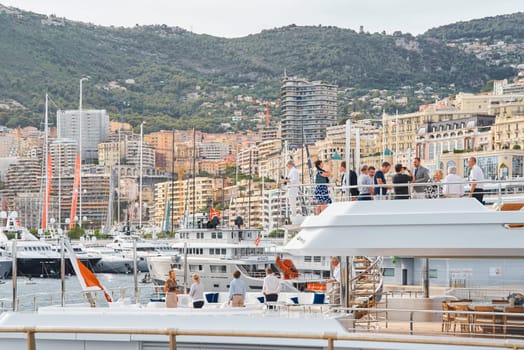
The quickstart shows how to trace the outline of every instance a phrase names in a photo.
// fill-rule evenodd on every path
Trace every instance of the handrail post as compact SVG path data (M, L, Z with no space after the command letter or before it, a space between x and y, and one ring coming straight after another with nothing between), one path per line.
M34 329L32 329L27 331L27 350L36 350L36 346Z
M413 335L413 311L410 311L410 326L409 324L410 331L410 335Z
M385 317L385 328L388 328L388 317L389 319L388 310L388 294L386 291L385 296L385 304L386 308Z
M327 340L328 344L327 349L330 350L334 350L334 341L337 336L337 334L333 332L325 332L323 338Z
M173 331L169 333L169 350L176 350L176 331Z

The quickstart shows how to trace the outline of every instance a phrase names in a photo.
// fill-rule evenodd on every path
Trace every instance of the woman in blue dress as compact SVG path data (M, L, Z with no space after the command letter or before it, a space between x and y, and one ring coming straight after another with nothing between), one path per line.
M327 184L329 183L329 178L331 175L331 170L328 166L326 171L323 167L324 163L320 160L315 161L316 173L315 182L317 185L314 192L315 198L318 204L316 208L316 215L320 214L327 206L327 205L332 203L329 193Z

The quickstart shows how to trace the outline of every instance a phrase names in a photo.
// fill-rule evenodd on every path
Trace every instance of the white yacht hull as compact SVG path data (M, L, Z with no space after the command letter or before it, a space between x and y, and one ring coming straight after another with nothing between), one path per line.
M118 256L104 256L94 267L94 273L121 273L125 274L133 272L133 263L132 259Z
M4 279L8 277L11 273L12 269L12 262L11 258L4 257L0 257L0 279Z
M285 250L293 254L303 255L374 256L451 257L524 257L524 214L520 211L496 211L487 208L473 198L450 199L361 201L334 203L318 216L307 218L301 226L301 231L286 245Z
M148 260L149 271L153 282L158 285L163 285L168 275L169 270L175 270L178 285L183 286L190 287L191 283L191 274L195 272L199 273L205 291L227 291L234 271L241 270L241 278L245 283L248 292L262 291L263 277L262 273L259 277L253 277L246 274L241 267L242 263L241 261L234 260L192 257L188 257L188 264L190 272L184 277L184 265L183 258L166 256L159 256L157 257L149 257ZM272 262L261 260L261 269L263 272L263 266L270 266ZM216 265L219 270L211 271L212 267ZM202 268L198 271L190 271L195 267ZM183 280L186 276L186 281Z

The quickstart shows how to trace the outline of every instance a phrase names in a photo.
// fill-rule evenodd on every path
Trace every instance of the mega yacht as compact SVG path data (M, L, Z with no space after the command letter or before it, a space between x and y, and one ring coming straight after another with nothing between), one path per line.
M136 250L137 268L139 272L149 272L149 267L147 261L147 257L160 256L174 256L178 252L166 242L146 240L136 235L119 235L114 237L112 242L106 245L115 251L114 252L132 260L135 248Z
M86 251L90 253L96 254L101 258L93 267L93 271L97 273L121 273L125 274L133 272L133 258L126 253L121 252L116 252L113 248L96 246L97 247L87 247Z
M94 271L94 268L102 258L100 254L87 250L83 243L71 242L71 245L76 256L84 265L92 271ZM41 237L40 241L44 241L51 244L52 250L56 252L61 255L61 248L60 237L56 235L52 235L47 237ZM70 275L75 273L73 268L69 259L69 253L64 249L65 261L65 273Z
M0 254L0 279L4 279L8 277L11 273L12 269L12 258L5 253L1 253L3 254Z
M246 284L248 291L260 291L262 287L265 268L270 267L277 272L275 246L260 239L260 232L254 229L220 228L199 228L183 229L178 231L176 235L176 242L171 245L180 253L174 256L152 256L148 257L149 272L154 283L160 285L166 280L169 270L175 270L178 284L189 287L192 273L198 273L201 277L201 281L204 285L204 289L210 291L224 291L228 289L234 271L239 270L241 274L241 278Z
M149 348L199 347L203 349L229 348L306 349L322 348L335 349L425 349L522 348L517 319L522 313L510 315L509 306L497 306L503 321L480 323L474 315L482 313L472 309L462 322L460 314L441 309L442 301L456 301L456 296L445 293L433 298L393 297L380 301L381 289L368 289L381 284L381 257L371 258L363 255L413 255L421 257L458 256L484 258L503 257L522 258L524 242L522 212L505 212L492 210L479 205L475 199L424 199L409 201L350 202L334 204L316 217L310 217L305 221L299 234L285 246L290 254L309 255L342 256L340 302L332 300L315 303L315 293L298 293L282 292L274 310L260 301L261 292L248 294L245 308L227 307L227 293L218 293L218 302L207 298L203 309L192 309L188 295L180 295L179 307L167 310L163 303L151 302L146 306L114 302L112 307L97 309L88 306L43 308L36 313L6 313L0 320L0 325L12 332L21 331L46 332L53 326L58 334L47 334L44 340L37 338L44 350L64 345L64 331L75 334L65 340L83 345L98 345L105 349L115 348L130 349L138 347ZM255 232L240 239L233 230L184 230L179 233L180 245L188 257L186 262L181 258L173 263L190 265L189 252L204 255L205 239L217 240L220 232L237 246L233 249L261 249L262 242L255 244L258 236ZM9 333L0 338L0 346L32 344L32 333L27 336ZM486 294L469 294L477 300L459 301L458 306L486 304ZM126 332L133 336L117 337L106 334L112 331L119 334ZM223 254L214 241L213 252L207 255ZM271 257L259 264L273 266ZM226 254L219 260L235 260ZM68 327L74 322L75 328Z
M16 212L10 213L8 217L4 211L3 217L5 217L6 225L0 228L0 253L7 256L16 257L17 267L17 273L19 276L38 277L55 277L59 276L60 270L60 254L54 250L52 245L42 240L38 239L33 235L24 227L18 224ZM13 254L13 247L16 246L16 254ZM12 241L16 241L14 246Z

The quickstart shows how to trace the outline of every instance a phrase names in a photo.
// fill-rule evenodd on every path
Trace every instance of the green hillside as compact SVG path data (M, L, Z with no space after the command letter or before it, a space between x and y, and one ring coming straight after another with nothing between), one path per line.
M152 121L146 124L148 131L173 127L220 131L219 123L229 122L234 108L224 106L224 102L231 101L236 94L252 93L257 98L278 100L280 82L285 71L289 75L336 83L342 88L353 87L360 89L397 89L401 86L422 83L427 86L441 87L452 84L464 91L477 91L490 79L506 78L514 74L511 68L492 66L456 48L451 48L429 36L369 34L333 27L300 27L292 25L237 39L227 39L195 34L181 29L161 25L129 28L103 27L4 8L0 6L0 101L16 100L27 110L0 110L0 124L11 126L37 124L44 107L44 95L47 90L53 101L52 108L77 108L79 78L88 75L90 80L84 83L84 108L107 108L115 118L122 114L136 126L143 118Z
M490 17L463 22L459 22L431 29L426 32L423 36L431 37L447 41L461 39L482 39L487 38L491 40L513 40L524 41L524 12Z

